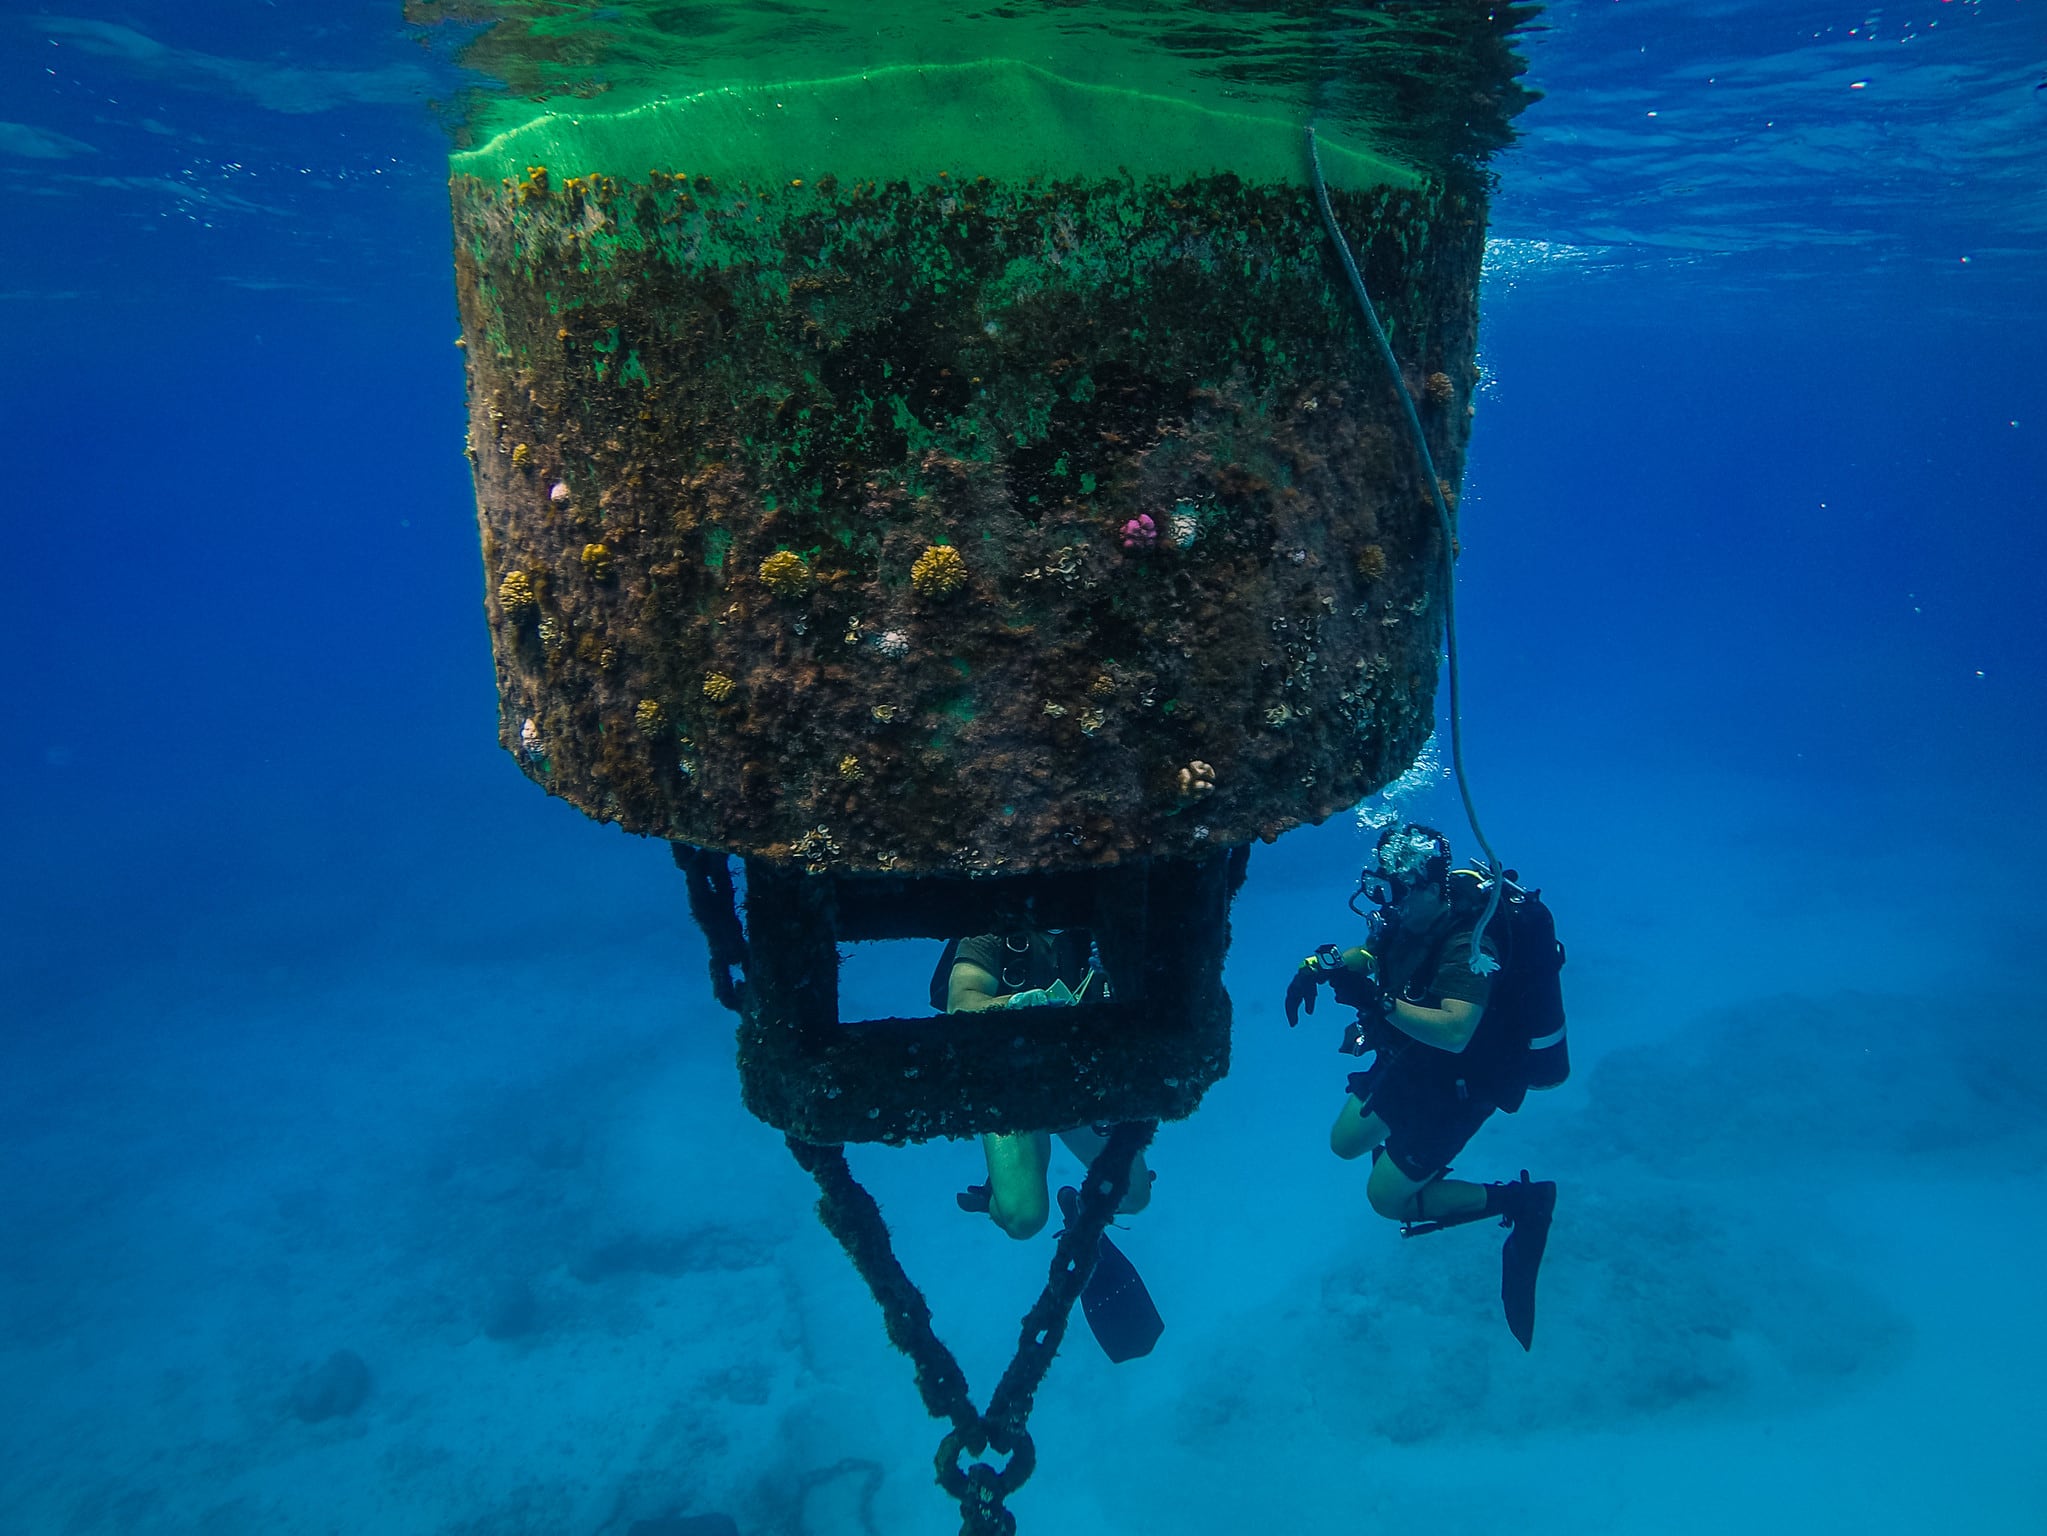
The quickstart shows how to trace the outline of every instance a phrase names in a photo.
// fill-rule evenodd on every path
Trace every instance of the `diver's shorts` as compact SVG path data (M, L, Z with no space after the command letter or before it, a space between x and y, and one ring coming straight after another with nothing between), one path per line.
M1347 1086L1367 1114L1375 1114L1389 1127L1384 1152L1401 1172L1416 1183L1425 1183L1445 1172L1496 1106L1468 1092L1462 1078L1432 1062L1422 1063L1410 1055L1377 1062L1370 1071L1350 1074Z

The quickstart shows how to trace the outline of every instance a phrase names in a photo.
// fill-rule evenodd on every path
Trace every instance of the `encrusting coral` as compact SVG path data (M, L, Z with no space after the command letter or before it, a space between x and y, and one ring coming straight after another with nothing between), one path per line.
M580 557L582 565L593 580L603 582L612 575L613 561L611 551L603 543L591 542L584 545Z
M716 671L706 675L703 681L702 688L703 694L714 702L723 702L734 692L736 684L730 676Z
M658 731L665 722L665 712L659 702L653 699L642 699L635 709L635 718L640 730L650 733Z
M911 570L911 584L919 595L935 598L944 598L957 591L966 579L966 562L956 549L948 545L934 545L927 548L914 563Z
M507 619L517 622L531 613L537 607L537 597L530 578L523 570L512 570L502 580L498 590L499 603Z
M779 550L765 558L760 564L758 574L763 584L778 595L786 596L801 593L809 587L812 577L810 569L802 557L788 550Z

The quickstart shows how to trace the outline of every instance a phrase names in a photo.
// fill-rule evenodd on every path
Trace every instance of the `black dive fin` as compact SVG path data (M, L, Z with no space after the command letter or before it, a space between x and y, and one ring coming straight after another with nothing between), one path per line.
M1531 1349L1535 1320L1536 1283L1551 1225L1556 1201L1556 1186L1550 1182L1529 1183L1525 1171L1520 1182L1528 1193L1515 1203L1512 1228L1504 1244L1501 1297L1509 1330L1526 1351Z
M1112 1362L1120 1363L1150 1354L1164 1331L1164 1322L1134 1265L1105 1234L1101 1237L1096 1266L1080 1298L1084 1316L1098 1343ZM1069 1224L1076 1220L1078 1205L1077 1190L1063 1186L1058 1195L1061 1211Z

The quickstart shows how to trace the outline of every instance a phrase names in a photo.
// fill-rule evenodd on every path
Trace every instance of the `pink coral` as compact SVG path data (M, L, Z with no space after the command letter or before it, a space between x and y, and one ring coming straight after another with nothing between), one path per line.
M1155 547L1159 536L1156 524L1150 514L1141 514L1123 524L1121 531L1122 546L1127 550L1148 550Z

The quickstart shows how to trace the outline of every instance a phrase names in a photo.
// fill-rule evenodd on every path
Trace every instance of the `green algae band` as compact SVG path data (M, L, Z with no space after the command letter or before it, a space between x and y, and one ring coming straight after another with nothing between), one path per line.
M1000 65L887 70L779 90L720 90L601 116L554 112L456 158L453 201L476 479L506 747L548 789L631 830L824 870L919 872L1044 869L1142 856L1193 857L1344 809L1409 763L1432 722L1441 555L1432 508L1388 378L1368 345L1304 180L1299 125L1221 114ZM1455 484L1466 438L1485 205L1473 179L1420 185L1365 156L1324 154L1340 166L1334 199L1381 306L1443 474Z
M930 181L942 171L1007 178L1075 173L1185 176L1230 171L1251 182L1304 182L1306 171L1299 121L1214 110L1159 94L1068 81L1014 60L965 64L883 67L843 78L785 84L719 87L621 110L548 112L453 158L455 172L497 180L543 164L556 176L634 176L651 167L680 167L744 181L819 178ZM1323 169L1332 185L1348 189L1418 185L1419 177L1394 162L1346 147L1324 136Z

